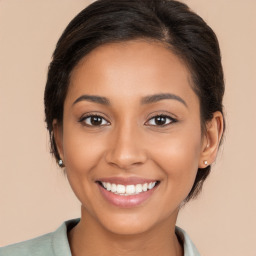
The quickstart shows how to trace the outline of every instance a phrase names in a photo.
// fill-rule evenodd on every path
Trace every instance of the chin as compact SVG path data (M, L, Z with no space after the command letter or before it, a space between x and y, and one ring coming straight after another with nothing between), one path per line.
M97 211L94 211L94 214L90 216L91 220L97 224L102 229L113 234L120 235L137 235L144 234L167 225L171 227L173 223L175 225L179 207L172 210L164 213L163 211L159 211L141 207L136 208L124 209L112 209L108 211L105 208L105 215L100 210L97 215ZM89 219L86 216L85 219Z
M132 218L132 217L128 219L121 217L119 218L115 218L115 220L113 220L109 219L107 222L103 222L101 223L104 228L108 231L114 234L119 235L138 235L146 232L152 229L154 225L153 226L153 221L148 220L144 220L136 218Z

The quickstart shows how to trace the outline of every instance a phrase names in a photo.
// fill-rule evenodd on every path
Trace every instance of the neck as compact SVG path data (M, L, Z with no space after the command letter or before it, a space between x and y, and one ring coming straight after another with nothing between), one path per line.
M121 255L124 256L135 256L142 255L153 256L157 255L166 256L183 256L183 250L175 234L175 225L177 214L175 220L168 220L161 223L147 231L139 234L125 235L116 234L105 229L91 216L82 210L82 216L80 222L69 232L68 237L71 250L73 256L80 256L88 255L92 256L96 255L113 256Z

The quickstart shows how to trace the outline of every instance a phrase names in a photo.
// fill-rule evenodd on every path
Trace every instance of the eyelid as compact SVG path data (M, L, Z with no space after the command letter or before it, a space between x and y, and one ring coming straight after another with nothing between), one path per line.
M163 117L167 118L171 120L168 124L160 125L150 125L148 126L165 127L174 123L178 122L177 118L172 117L172 114L164 112L155 112L150 114L145 123L147 125L149 121L155 118L159 117ZM86 118L92 117L94 116L99 117L103 119L107 122L107 124L99 125L92 125L84 124L85 126L92 127L98 127L98 128L103 126L107 126L111 124L111 122L107 120L110 119L103 116L105 115L98 112L97 113L89 112L91 113L86 113L81 116L78 121L78 122L83 123Z
M171 114L161 113L156 114L155 112L155 114L148 118L146 122L144 123L146 124L151 120L158 117L163 117L167 118L171 120L172 121L167 124L163 125L150 125L148 126L164 127L165 127L172 124L177 122L178 120L170 115Z
M99 117L105 120L108 124L100 125L92 125L84 124L85 126L92 127L100 127L109 125L110 123L104 116L98 113L87 113L83 115L79 118L78 122L80 123L84 123L84 119L85 120L90 117Z

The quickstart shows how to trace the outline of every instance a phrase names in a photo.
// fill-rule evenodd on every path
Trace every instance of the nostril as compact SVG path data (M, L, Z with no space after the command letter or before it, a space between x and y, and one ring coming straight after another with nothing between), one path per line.
M142 153L144 152L139 153L133 152L127 152L129 151L124 152L120 151L118 153L117 148L115 151L110 153L106 155L106 162L112 166L117 167L124 170L129 169L134 167L145 163L147 159L146 154Z

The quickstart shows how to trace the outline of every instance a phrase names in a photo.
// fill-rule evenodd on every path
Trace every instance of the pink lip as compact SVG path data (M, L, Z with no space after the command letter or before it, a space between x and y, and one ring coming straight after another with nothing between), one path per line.
M102 182L115 183L113 184L129 185L144 184L147 183L154 182L157 180L153 179L148 179L137 177L126 177L128 178L122 177L110 177L106 178L98 179L98 181Z
M111 192L102 187L98 182L97 184L102 195L108 202L115 206L122 208L128 208L135 207L140 205L151 197L155 191L158 186L156 186L152 189L145 192L142 192L136 195L122 196ZM131 184L135 184L137 183L133 183Z

